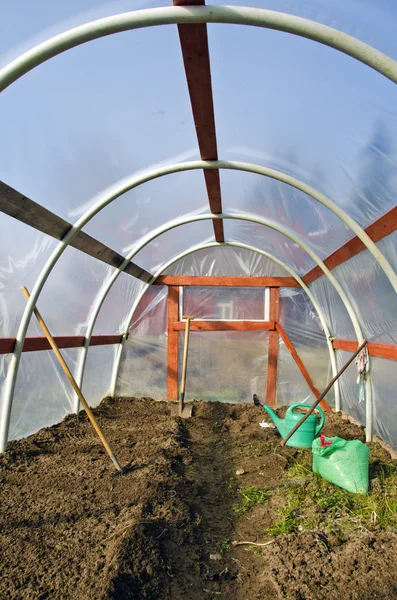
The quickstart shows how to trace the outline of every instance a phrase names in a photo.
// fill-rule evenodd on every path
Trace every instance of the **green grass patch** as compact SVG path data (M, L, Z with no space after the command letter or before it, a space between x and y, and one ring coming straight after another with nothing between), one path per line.
M247 487L239 490L239 493L241 497L240 503L233 508L234 514L239 517L240 517L251 511L256 505L262 505L267 504L269 498L267 490L253 487Z
M371 489L367 495L356 494L348 492L324 480L301 463L295 463L289 470L289 474L300 479L295 484L284 490L280 498L284 502L279 510L279 518L266 531L273 536L318 528L344 535L355 529L364 528L371 531L376 530L388 530L397 528L397 468L392 465L382 465L379 469L378 475Z

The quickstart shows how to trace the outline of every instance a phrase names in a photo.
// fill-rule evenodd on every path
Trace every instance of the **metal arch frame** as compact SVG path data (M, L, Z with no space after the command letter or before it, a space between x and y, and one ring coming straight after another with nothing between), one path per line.
M149 243L164 233L172 229L185 224L212 219L233 219L247 221L271 228L283 234L305 250L313 260L323 271L335 289L346 309L352 322L355 332L360 344L363 340L362 331L353 307L340 284L335 277L318 256L301 238L287 228L270 220L251 215L230 213L210 214L192 215L188 217L172 220L142 237L140 241L136 244L103 288L101 294L98 298L95 309L91 314L89 323L87 327L86 338L79 364L79 374L78 385L82 385L85 363L94 326L101 307L111 287L130 260ZM368 405L367 407L369 415L367 425L368 436L372 436L372 414ZM367 403L372 403L371 388L367 384ZM76 400L75 410L78 411L78 404Z
M192 161L192 162L176 164L126 178L115 184L100 194L97 201L86 211L58 244L42 269L31 292L31 296L25 308L17 335L14 351L8 370L5 388L5 396L1 413L0 426L0 452L4 450L7 443L12 401L21 354L26 333L33 310L42 289L52 269L61 255L80 230L102 209L124 193L148 181L170 174L189 170L204 169L225 169L240 170L274 178L306 193L338 215L347 224L351 219L345 212L332 201L316 190L294 178L281 172L268 168L241 162L223 161ZM372 241L353 219L354 229L367 248L371 250ZM379 255L388 264L385 258L375 245L375 258L379 261ZM358 329L355 328L357 338L362 339L357 333L360 329L356 318ZM370 395L370 388L368 384L367 389L368 395ZM220 217L212 214L212 219ZM342 290L345 300L350 304ZM328 273L328 269L323 265Z
M168 24L223 23L254 26L286 32L315 41L335 49L356 59L377 71L397 84L397 62L380 51L353 37L329 26L296 16L258 8L227 6L194 6L178 7L174 6L133 11L100 19L74 28L55 36L31 49L14 60L0 71L0 92L20 77L45 61L68 50L89 41L124 31Z
M141 300L151 285L153 285L160 275L176 262L189 255L204 249L224 247L234 247L244 249L266 257L278 264L283 268L298 282L309 298L318 314L325 336L330 357L331 369L334 377L337 373L337 367L335 355L335 350L332 345L331 336L325 316L315 297L299 275L287 264L265 251L253 246L238 242L231 242L222 243L214 242L199 245L189 249L181 253L160 267L150 280L147 282L135 300L126 320L125 332L119 345L115 356L110 389L110 395L114 396L116 392L118 372L119 372L121 359L131 323L137 308ZM339 382L335 382L335 410L340 411L340 399Z
M48 59L85 42L118 32L164 24L203 23L218 23L243 24L284 31L319 42L347 54L374 69L397 84L397 62L377 50L355 38L327 26L294 16L265 10L244 7L197 6L195 7L175 7L159 8L133 12L102 19L80 26L54 37L23 54L0 71L0 91L5 89L23 75ZM6 394L0 425L0 452L7 440L12 398L23 342L33 309L45 281L57 260L79 229L85 224L84 215L69 232L46 264L37 281L21 321L14 352L9 371L11 376L7 377ZM368 240L362 240L369 250ZM92 217L88 216L86 223ZM385 262L382 267L385 271ZM379 257L375 255L379 263Z

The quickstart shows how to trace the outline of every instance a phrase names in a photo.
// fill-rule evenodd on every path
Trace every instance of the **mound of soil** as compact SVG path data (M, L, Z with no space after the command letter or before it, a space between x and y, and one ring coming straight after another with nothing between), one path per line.
M7 452L0 456L0 480L2 487L0 523L1 572L0 577L0 597L20 600L77 599L195 600L205 598L316 600L321 598L361 600L397 598L397 531L353 526L347 535L334 535L320 528L274 537L265 532L279 516L280 505L291 480L288 470L297 458L310 465L310 451L280 447L278 433L272 429L261 429L257 424L267 416L253 406L195 402L193 418L184 421L170 417L168 404L146 399L105 399L95 413L122 466L131 462L131 469L122 476L114 475L111 464L85 417L69 417L59 425L44 429L29 438L11 443ZM324 434L363 440L363 430L335 415L329 415ZM269 490L269 502L244 505L244 489ZM387 453L374 443L370 448L373 467L391 463ZM299 477L291 482L299 486Z

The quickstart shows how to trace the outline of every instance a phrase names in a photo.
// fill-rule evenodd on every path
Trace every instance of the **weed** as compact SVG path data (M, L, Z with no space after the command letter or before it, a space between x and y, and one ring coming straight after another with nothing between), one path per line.
M241 500L240 504L236 505L233 510L236 516L240 517L251 511L253 507L259 504L266 504L268 501L268 493L266 489L262 489L253 487L247 487L239 490Z
M231 545L231 541L228 539L226 540L222 540L218 542L217 547L219 553L223 555L224 554L228 551Z
M392 465L383 465L379 470L377 481L377 491L371 491L366 495L350 493L326 481L319 476L313 473L303 464L295 462L289 470L290 475L304 477L303 484L293 486L283 491L283 504L279 510L279 518L266 531L273 536L321 527L329 532L338 529L343 533L347 533L353 529L364 527L369 530L380 529L386 530L397 527L397 468Z

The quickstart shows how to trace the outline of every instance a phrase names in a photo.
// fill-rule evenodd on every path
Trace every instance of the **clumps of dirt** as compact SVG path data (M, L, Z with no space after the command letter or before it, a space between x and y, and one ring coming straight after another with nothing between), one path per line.
M269 559L269 564L281 598L298 600L316 598L346 598L353 600L393 599L397 597L397 535L389 533L382 533L377 536L365 532L341 546L332 547L327 536L322 532L304 532L298 536L288 535L278 539L274 547L272 555Z
M27 439L14 442L0 458L0 481L2 485L2 509L0 515L0 542L1 552L0 597L22 600L67 599L201 600L205 598L312 600L320 599L383 600L397 597L397 493L395 481L396 466L380 446L371 444L371 472L372 490L365 500L334 487L311 473L311 451L280 446L280 437L275 429L260 429L259 422L268 416L253 406L195 402L193 417L184 421L170 417L169 405L148 399L117 398L104 400L95 413L122 466L132 461L132 469L123 476L113 476L112 466L85 417L68 417L62 424L42 430ZM328 415L324 434L363 440L363 430L336 415Z

